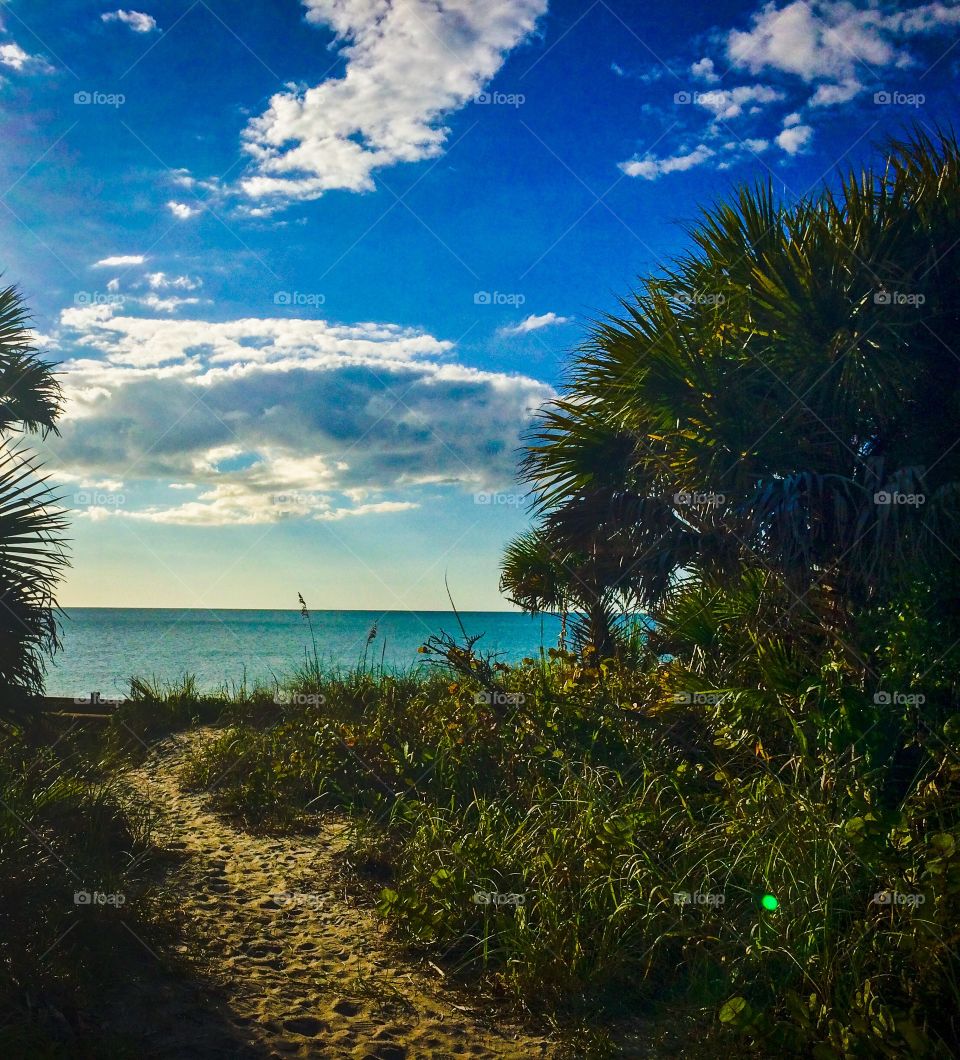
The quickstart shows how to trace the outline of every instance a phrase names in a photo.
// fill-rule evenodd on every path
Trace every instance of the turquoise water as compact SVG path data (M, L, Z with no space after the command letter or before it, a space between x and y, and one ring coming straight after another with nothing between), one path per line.
M308 626L297 610L199 610L108 608L71 608L63 625L63 648L47 671L47 695L78 697L97 690L105 696L127 694L131 675L172 680L187 672L195 675L201 687L214 688L224 683L240 683L246 670L247 683L287 675L303 662L305 648L311 647ZM422 660L416 650L429 635L443 631L459 635L455 614L449 612L311 611L321 661L332 666L353 667L362 657L371 626L377 621L378 632L368 651L368 661L379 664L383 650L387 667L407 667ZM461 612L460 617L469 634L484 633L477 648L503 652L503 661L511 662L556 644L561 623L552 616L535 617L511 612Z

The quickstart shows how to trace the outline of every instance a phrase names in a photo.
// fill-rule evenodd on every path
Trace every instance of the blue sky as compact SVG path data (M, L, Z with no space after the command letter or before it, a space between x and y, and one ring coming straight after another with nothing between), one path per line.
M871 160L884 139L917 122L930 129L956 121L960 4L817 2L696 4L472 0L164 0L121 9L85 0L31 3L0 4L0 175L5 279L19 284L34 314L39 348L60 364L68 400L60 438L47 441L43 456L73 515L73 566L61 594L67 606L290 607L301 590L317 608L444 608L444 572L461 608L500 608L497 564L503 544L526 524L524 501L514 479L517 450L535 408L551 397L586 326L684 245L683 224L739 182L770 178L789 201L841 167Z

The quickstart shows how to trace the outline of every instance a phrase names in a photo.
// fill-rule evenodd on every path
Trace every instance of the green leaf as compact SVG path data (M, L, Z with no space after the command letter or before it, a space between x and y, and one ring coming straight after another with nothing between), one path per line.
M719 1012L719 1019L721 1023L728 1024L733 1024L750 1015L750 1007L748 1001L744 998L740 996L735 996L727 1001L721 1008Z

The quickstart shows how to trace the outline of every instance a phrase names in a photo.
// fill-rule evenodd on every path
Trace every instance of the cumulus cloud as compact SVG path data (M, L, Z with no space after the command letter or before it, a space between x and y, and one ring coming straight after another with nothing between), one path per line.
M145 279L150 288L154 290L176 289L181 290L195 290L202 287L203 282L201 278L187 275L169 276L164 271L159 271L152 273L146 273Z
M58 474L125 481L128 503L108 509L85 508L84 517L202 525L268 523L293 517L328 521L405 511L421 504L436 488L497 489L513 483L515 452L534 409L554 395L548 385L522 375L485 371L457 362L453 344L415 329L380 323L346 325L299 319L246 319L218 322L126 317L114 304L65 309L60 315L60 340L73 354L61 364L67 401L61 436L43 443ZM158 484L197 493L170 497L170 504L156 500ZM152 484L151 504L133 504L138 481Z
M719 81L719 75L716 73L714 61L710 57L705 57L700 60L693 63L690 68L690 72L694 77L709 83L713 83Z
M14 42L8 42L0 45L0 64L16 71L33 70L48 72L53 69L42 57L28 53L21 46Z
M791 156L796 154L809 144L813 135L813 130L811 126L794 122L785 127L776 138L776 142L781 149Z
M806 0L796 0L782 8L768 2L753 18L753 26L747 31L732 30L727 39L727 54L733 64L756 73L767 68L797 75L807 81L823 78L841 80L852 78L858 65L886 66L897 60L896 50L882 30L882 16L878 10L857 10L851 3L842 2L811 3Z
M122 267L142 265L146 260L144 255L118 255L106 257L93 263L93 267Z
M166 205L174 217L183 220L189 219L195 216L201 212L200 207L192 207L187 204L175 201L168 201Z
M681 172L700 166L717 153L711 148L702 143L691 150L672 156L658 158L649 154L641 158L622 163L619 168L629 177L639 176L649 180L655 180L664 175L675 172Z
M710 111L716 119L725 120L740 116L746 106L753 111L765 104L784 99L784 93L769 86L756 84L751 86L739 86L729 89L713 89L696 93L693 97L694 102L701 107Z
M102 14L100 19L104 22L118 22L127 26L136 33L147 33L157 29L157 23L151 15L140 12L120 9L116 11Z
M138 300L141 304L154 311L170 313L185 305L195 305L200 303L200 299L195 297L179 297L175 296L161 297L153 292Z
M373 170L440 155L448 135L445 118L471 101L497 73L508 53L531 35L548 0L445 0L408 0L400 5L388 0L304 0L308 22L331 28L347 67L342 77L332 77L312 87L291 86L272 97L269 108L250 122L244 134L245 148L254 162L254 172L240 183L243 191L253 199L297 200L315 198L334 188L359 192L373 189Z
M726 169L745 158L745 151L728 144L718 149L716 139L722 134L719 124L742 117L750 135L741 146L754 154L774 143L789 157L808 149L816 132L812 120L821 109L850 103L881 75L919 65L913 50L921 38L953 33L960 24L960 1L894 4L889 0L768 0L752 13L744 26L714 34L710 53L689 65L691 77L714 88L677 94L674 101L692 103L711 112L713 120L697 133L685 127L684 140L697 136L703 140L695 149L675 151L660 158L650 155L620 164L626 174L652 180L710 162L716 169ZM798 113L779 130L769 128L769 104L786 99L803 108L805 119ZM718 70L726 68L725 76L764 75L764 83L720 88Z
M857 79L850 79L840 83L826 83L819 85L809 101L810 107L830 106L845 103L852 99L863 90L863 86Z
M558 315L551 311L541 315L531 314L516 325L501 329L501 333L505 335L516 335L529 333L553 325L568 323L571 318Z
M747 31L733 30L726 39L727 58L736 66L756 72L774 70L795 75L809 82L822 80L852 87L859 71L875 72L889 67L911 65L913 58L903 45L906 38L948 30L960 24L960 6L934 2L908 8L902 4L897 11L874 4L858 6L846 0L795 0L783 7L768 2L753 18L751 27Z

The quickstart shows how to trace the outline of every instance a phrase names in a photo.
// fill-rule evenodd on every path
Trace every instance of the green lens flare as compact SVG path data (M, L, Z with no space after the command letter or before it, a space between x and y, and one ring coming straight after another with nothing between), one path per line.
M779 905L778 899L773 894L765 894L760 901L763 908L769 911L773 911L777 909Z

